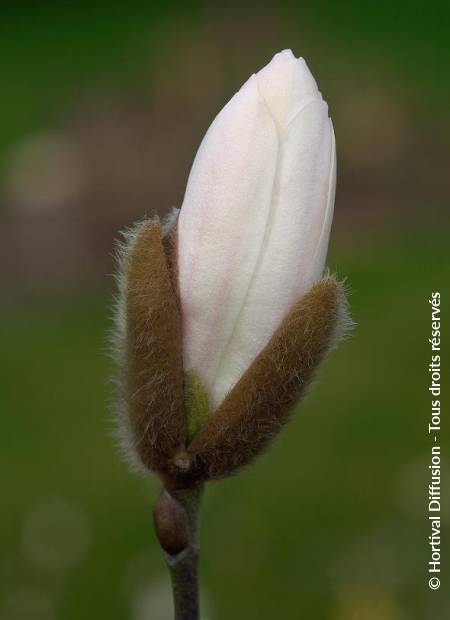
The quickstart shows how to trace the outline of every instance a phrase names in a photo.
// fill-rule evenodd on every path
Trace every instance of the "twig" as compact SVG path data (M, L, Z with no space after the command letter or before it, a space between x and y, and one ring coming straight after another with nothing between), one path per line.
M198 486L191 488L173 491L164 490L155 505L154 513L155 529L161 546L164 552L166 563L169 569L172 584L174 607L174 620L199 620L198 557L199 548L198 539L198 516L202 487Z

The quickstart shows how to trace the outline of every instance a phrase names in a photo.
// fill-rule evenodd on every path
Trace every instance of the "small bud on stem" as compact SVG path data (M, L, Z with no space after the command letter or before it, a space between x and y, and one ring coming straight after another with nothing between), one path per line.
M175 616L175 620L198 620L199 614L198 573L198 511L203 487L197 486L195 487L171 492L163 491L157 501L154 508L154 518L155 530L162 548L165 552L165 557L172 581Z
M169 556L175 556L182 552L188 546L189 542L187 516L186 512L179 502L174 499L167 491L163 490L155 504L153 513L155 530L161 547Z

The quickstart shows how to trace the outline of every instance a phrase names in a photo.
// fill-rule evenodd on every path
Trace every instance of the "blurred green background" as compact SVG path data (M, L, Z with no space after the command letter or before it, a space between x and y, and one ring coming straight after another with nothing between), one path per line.
M181 202L189 168L200 139L217 112L249 75L267 63L275 52L287 47L305 57L329 103L337 138L339 169L335 221L328 264L349 281L356 332L327 362L316 388L271 451L238 477L209 486L204 501L201 570L205 619L443 620L450 617L448 536L443 541L444 570L440 592L427 590L428 526L426 510L430 443L428 436L429 294L441 289L445 316L450 272L448 247L449 221L447 180L450 160L448 3L290 2L258 5L129 2L125 3L16 3L3 8L0 26L0 228L0 272L1 412L0 620L47 620L89 618L165 620L171 617L168 579L151 526L151 507L158 483L133 477L116 455L108 410L112 365L106 353L113 291L113 242L118 230L147 213L164 212ZM450 527L448 496L443 503L443 529ZM442 466L448 492L448 450Z

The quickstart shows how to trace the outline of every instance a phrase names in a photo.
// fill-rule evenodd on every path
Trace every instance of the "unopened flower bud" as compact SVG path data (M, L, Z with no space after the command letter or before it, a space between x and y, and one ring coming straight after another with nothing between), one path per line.
M328 109L304 60L295 58L289 49L275 56L269 64L248 80L216 117L201 143L191 171L178 223L178 264L183 326L183 351L185 368L198 374L209 396L212 411L220 404L267 343L293 304L321 278L324 267L333 212L335 187L335 140Z
M276 55L268 65L250 78L216 117L201 143L191 171L181 211L174 214L163 231L157 218L142 223L129 235L122 251L118 324L118 354L121 373L121 432L126 451L147 470L158 472L168 489L183 489L213 478L225 477L251 461L281 429L296 403L303 396L321 362L350 324L343 287L331 276L323 277L334 204L336 164L334 133L328 109L304 60L287 50Z

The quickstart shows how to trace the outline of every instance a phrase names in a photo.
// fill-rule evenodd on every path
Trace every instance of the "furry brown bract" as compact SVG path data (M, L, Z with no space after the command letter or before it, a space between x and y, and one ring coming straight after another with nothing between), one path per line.
M117 325L119 337L116 349L119 361L121 394L120 429L126 454L146 471L154 471L160 475L167 489L173 491L194 486L208 480L225 477L251 462L266 446L287 421L294 406L304 394L322 360L337 343L350 324L343 286L331 276L325 277L294 305L266 346L214 412L188 420L188 410L192 412L192 394L182 360L181 312L178 293L176 263L176 213L163 234L159 219L144 221L126 234L126 242L122 248L119 280L120 296ZM195 421L195 432L189 431Z
M320 281L306 295L295 304L267 345L189 445L188 450L193 460L193 468L190 474L195 478L203 480L225 477L250 462L278 432L287 420L293 407L303 395L320 363L342 334L349 323L346 300L342 285L329 275Z
M124 343L122 379L132 445L128 449L135 450L145 468L160 473L163 477L170 474L171 465L178 452L183 452L186 439L186 425L184 401L180 314L175 291L162 241L162 230L158 219L144 221L129 235L123 251L122 278L122 295L124 299L125 345Z

